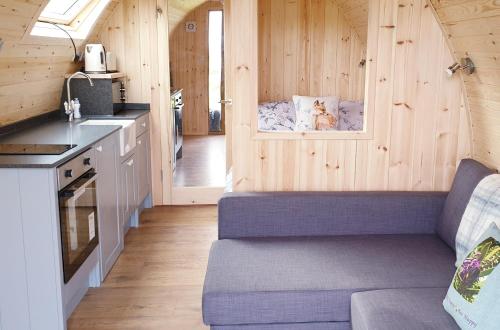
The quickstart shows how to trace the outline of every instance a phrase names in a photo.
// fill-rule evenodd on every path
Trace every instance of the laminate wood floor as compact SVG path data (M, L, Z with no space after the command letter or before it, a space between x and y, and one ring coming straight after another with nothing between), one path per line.
M101 288L91 289L77 308L68 322L69 330L150 329L170 329L174 330L209 329L202 323L201 304L202 286L211 244L217 237L217 211L215 206L191 206L189 207L162 207L144 211L141 216L141 228L130 230L125 239L125 249L103 284Z
M174 185L177 187L224 187L226 182L226 162L225 139L225 135L211 135L207 136L185 136L183 143L183 157L177 161L176 168L174 172Z

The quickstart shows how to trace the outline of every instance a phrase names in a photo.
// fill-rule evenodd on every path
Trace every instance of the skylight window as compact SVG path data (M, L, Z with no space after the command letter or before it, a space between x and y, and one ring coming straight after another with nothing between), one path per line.
M41 13L30 34L36 36L60 38L68 38L68 34L74 39L85 40L99 17L110 2L110 0L50 0Z
M69 25L84 9L92 0L50 0L40 16L39 21L46 21L60 24Z

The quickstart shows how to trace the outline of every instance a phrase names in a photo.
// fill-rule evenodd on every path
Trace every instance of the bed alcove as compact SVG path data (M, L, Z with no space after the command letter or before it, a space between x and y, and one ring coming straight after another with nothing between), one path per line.
M492 109L494 103L488 102L489 110L474 105L462 84L462 74L457 72L450 80L444 73L445 69L462 56L453 52L448 39L430 3L426 1L357 1L369 6L367 58L368 71L367 76L366 106L373 119L367 124L372 127L372 136L364 139L342 139L334 140L297 138L293 139L267 138L256 133L251 110L256 107L261 90L257 82L259 63L255 51L260 44L257 37L258 21L258 0L234 3L232 15L240 17L233 33L235 39L249 41L235 52L235 81L239 82L234 91L234 130L239 132L235 135L234 166L234 190L239 191L345 190L449 190L459 159L475 156L485 161L483 155L488 155L489 165L498 166L497 146L479 141L495 141L494 122L477 121L478 113L498 120L498 111ZM450 26L455 27L465 24L460 17L498 16L498 6L488 6L475 2L455 4L448 2L438 12L445 13L448 8ZM486 72L478 68L477 73L464 79L479 81ZM487 46L486 42L474 42L473 47ZM478 132L478 124L492 126ZM490 85L496 75L487 72ZM495 45L484 51L498 51ZM469 103L471 108L472 123L469 118ZM491 92L481 97L494 97ZM495 60L490 56L490 67ZM495 39L494 35L482 39ZM291 0L290 7L297 2ZM336 1L341 5L347 1ZM462 41L462 48L468 45ZM286 73L291 68L284 67ZM312 1L317 5L320 1Z

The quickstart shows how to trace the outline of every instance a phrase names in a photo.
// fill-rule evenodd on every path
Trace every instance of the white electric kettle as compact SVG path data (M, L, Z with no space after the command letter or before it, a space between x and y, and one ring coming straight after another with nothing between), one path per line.
M104 47L102 44L87 44L85 47L85 73L106 73L107 69L106 68L106 55Z

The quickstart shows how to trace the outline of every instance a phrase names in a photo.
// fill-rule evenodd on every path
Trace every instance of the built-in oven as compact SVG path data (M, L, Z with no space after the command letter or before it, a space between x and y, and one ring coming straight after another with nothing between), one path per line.
M99 243L98 234L98 222L97 205L96 186L97 174L93 165L93 150L89 150L73 159L67 163L58 168L59 200L59 208L62 254L64 281L66 284L83 264Z

